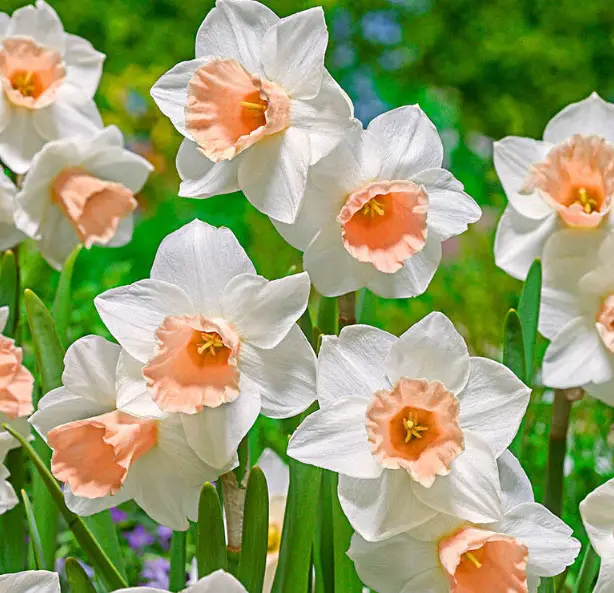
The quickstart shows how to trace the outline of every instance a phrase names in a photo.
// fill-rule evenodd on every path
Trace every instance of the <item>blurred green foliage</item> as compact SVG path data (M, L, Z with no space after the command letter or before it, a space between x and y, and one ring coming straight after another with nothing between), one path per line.
M327 66L355 100L357 115L366 123L381 111L418 102L436 124L445 142L447 164L484 209L484 218L464 235L445 244L444 261L425 296L397 303L367 295L369 322L398 334L434 308L444 312L453 320L476 354L499 358L504 313L517 303L520 285L495 267L492 252L494 228L506 201L491 163L492 141L509 134L539 137L547 121L566 104L583 98L594 90L610 100L614 95L614 11L609 0L488 0L322 0L331 34ZM193 57L195 32L214 2L204 0L54 0L67 31L85 37L108 56L97 100L106 123L120 126L132 147L150 159L157 169L141 196L139 219L132 244L120 249L95 249L82 253L77 264L71 339L93 332L107 335L93 308L92 298L103 290L147 276L158 244L164 236L195 217L232 228L264 276L278 277L301 268L301 255L282 241L266 217L258 213L238 194L199 201L178 198L174 157L181 137L157 110L148 92L158 76L178 62ZM575 404L567 468L568 475L564 517L583 538L576 505L591 490L612 475L612 410L592 400ZM527 417L523 463L533 482L538 500L543 492L551 393L538 389ZM50 300L57 278L30 246L23 246L20 256L25 268L24 284L35 287ZM318 4L306 0L273 0L265 3L282 16ZM22 0L3 0L2 10L10 12L22 4Z

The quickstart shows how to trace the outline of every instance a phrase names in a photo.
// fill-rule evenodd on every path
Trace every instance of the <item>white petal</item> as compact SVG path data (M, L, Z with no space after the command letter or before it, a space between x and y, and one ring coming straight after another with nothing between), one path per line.
M416 482L412 482L412 490L423 503L438 511L477 523L487 523L502 519L501 494L497 464L489 446L477 435L464 430L465 450L452 464L451 473L446 476L438 476L431 488L425 488Z
M425 593L449 593L449 583L439 566L437 568L422 572L408 583L401 593L412 593L416 592Z
M529 502L534 502L534 497L531 483L528 477L522 468L518 459L508 450L498 456L497 463L502 492L502 507L505 512L521 504Z
M265 476L269 493L269 498L274 497L287 497L289 486L289 467L273 450L266 448L257 461L256 464L263 472Z
M33 570L9 574L0 575L0 593L60 593L60 589L59 574L42 570Z
M590 383L583 386L587 394L601 401L607 405L614 407L614 379L600 384Z
M545 385L555 388L569 388L581 386L590 382L601 383L611 380L614 376L614 356L606 349L597 332L594 322L583 318L575 318L562 328L555 336L546 350L543 365L543 380Z
M403 377L414 378L421 378L431 381L440 381L449 390L457 395L466 387L471 371L470 358L465 341L448 318L440 312L432 312L406 331L392 347L388 364L388 377L393 384Z
M215 8L211 10L199 28L196 39L196 57L211 56L233 58L239 61L245 68L254 73L258 73L260 66L260 51L263 39L269 28L279 21L279 17L262 3L250 0L218 0Z
M80 242L73 227L58 207L52 204L47 210L46 216L39 230L40 238L37 242L37 248L46 261L56 270L61 270L66 260L74 249Z
M507 137L494 143L494 164L502 185L511 204L520 214L531 219L540 220L552 213L552 208L541 197L536 191L531 194L524 194L520 193L525 184L530 172L531 165L544 161L551 147L550 145L530 138L512 137Z
M0 222L0 252L15 246L26 238L24 234L20 231L11 223L7 224L3 222Z
M248 593L237 579L229 573L227 573L222 570L219 570L197 581L197 583L185 590L185 593L244 593Z
M47 141L79 135L86 136L97 133L103 126L101 117L93 100L88 100L77 103L73 101L69 88L59 93L56 101L46 108L35 111L33 115L33 123L39 135Z
M235 327L243 342L247 342L259 348L269 349L277 346L295 324L307 308L311 284L308 274L304 272L271 281L261 276L250 274L243 274L235 277L226 285L222 299L223 303L223 317Z
M11 19L11 17L6 13L0 13L0 37L4 37L6 36L6 32L10 23Z
M0 516L13 508L19 504L19 500L11 483L5 479L8 475L3 475L4 466L0 465ZM0 575L0 592L2 589L2 578Z
M316 399L315 385L316 357L309 342L298 326L295 325L278 345L271 349L262 349L243 343L240 354L239 369L248 376L253 383L259 387L262 400L262 413L271 418L285 418L292 417L306 410Z
M408 105L387 112L373 119L367 129L372 134L376 137L384 152L382 163L381 178L386 180L407 179L426 169L437 168L441 167L443 156L443 145L434 125L418 105Z
M103 246L111 248L116 247L121 247L129 243L132 239L134 228L134 216L131 215L120 220L115 235Z
M198 414L181 416L188 443L205 463L215 468L220 469L227 467L232 461L237 451L238 446L255 422L261 408L261 403L257 388L242 375L240 385L240 395L234 402L222 405L216 408L206 408Z
M509 205L500 218L496 234L494 248L495 261L498 267L517 279L524 280L532 263L536 258L541 257L547 240L561 225L557 215L553 213L549 216L541 220L530 219L523 216Z
M544 286L542 290L539 317L539 330L542 335L548 339L552 340L559 331L572 320L582 315L582 304L580 296L577 292L571 293ZM574 268L570 268L570 273L573 269Z
M93 499L81 497L74 495L67 484L64 487L64 496L67 507L73 512L81 516L90 516L112 508L132 499L132 491L124 485L117 494L105 496L100 498Z
M339 336L324 336L319 353L317 375L318 399L321 407L331 406L335 401L348 397L360 398L365 408L371 400L376 390L391 387L386 374L386 363L393 345L398 342L398 338L380 329L365 325L351 325L342 329Z
M291 100L291 106L290 119L293 126L309 133L311 152L311 165L315 164L330 153L342 140L347 134L349 130L360 125L354 118L354 107L348 95L328 72L324 70L320 91L314 98L303 100Z
M434 569L440 570L436 544L432 542L423 542L416 540L405 534L379 542L369 542L356 534L352 538L348 555L353 561L359 576L364 583L380 593L400 593L410 581L424 571Z
M57 50L63 54L65 50L65 35L63 26L55 10L48 4L41 0L37 0L35 6L30 5L22 7L14 12L12 16L11 22L6 32L6 37L19 36L24 36L33 38L38 45L49 46Z
M465 389L459 394L460 408L459 421L463 430L468 429L483 439L490 447L497 458L507 449L517 432L529 402L531 390L506 367L498 362L485 358L471 357L471 373Z
M428 235L426 243L421 251L405 260L402 268L393 274L389 274L378 271L369 264L363 264L371 268L372 274L367 286L376 295L386 298L407 298L420 295L425 292L437 269L442 257L441 239L433 232Z
M225 227L217 228L197 219L167 236L160 245L151 271L151 277L180 286L187 294L199 312L212 317L220 316L222 312L220 298L227 283L237 275L245 273L255 274L255 268L231 230Z
M466 231L469 223L473 223L479 220L482 213L480 208L474 200L463 191L463 185L449 172L443 169L428 169L412 177L411 181L419 185L423 185L428 195L428 218L427 222L429 230L434 230L442 241Z
M30 168L33 157L43 148L44 142L35 128L32 115L28 109L5 106L7 113L3 116L7 118L5 128L0 131L0 160L14 172L18 174L24 174Z
M186 131L185 112L185 108L187 100L187 92L188 84L197 68L207 61L199 58L191 60L179 63L164 74L158 79L151 89L150 93L159 108L171 121L171 122L180 133L190 139L190 134Z
M9 307L7 306L4 306L0 307L0 334L4 330L8 321L9 315Z
M343 510L355 530L367 541L379 541L407 531L427 522L436 515L436 511L420 501L412 492L410 475L404 470L385 470L379 478L368 480L351 478L341 474L339 478L338 495Z
M105 59L105 55L95 50L89 41L75 35L69 34L65 34L66 46L66 52L64 57L67 67L67 73L65 84L70 84L85 97L89 98L93 98L101 78L103 63Z
M590 539L591 543L598 555L605 559L614 557L614 479L612 479L597 488L586 497L580 504L580 511L585 528Z
M229 161L223 161L215 163L207 158L199 151L196 143L184 137L177 154L176 163L177 170L182 180L178 194L183 197L207 198L213 196L235 192L239 190L238 179L238 167L241 159L241 155Z
M568 105L548 122L544 132L544 140L553 143L558 143L563 141L574 134L592 135L603 136L610 142L614 142L614 133L611 129L614 122L614 105L603 100L598 94L594 92L584 100Z
M130 355L142 362L148 362L153 355L156 345L155 333L167 316L177 316L195 314L194 306L184 291L176 285L161 280L145 279L130 285L108 290L95 298L94 303L101 318L109 330Z
M305 131L291 127L282 133L266 137L245 151L239 165L238 174L239 185L249 201L260 211L274 219L287 223L293 222L297 216L305 191L308 169L311 159L309 136Z
M312 413L304 420L292 436L288 446L288 454L300 462L324 468L350 477L370 480L379 477L384 469L371 453L365 423L365 406L363 401L347 398L337 401L333 404Z
M315 7L289 16L280 20L268 30L262 41L261 50L261 58L267 78L277 83L292 97L307 99L315 97L321 88L324 66L324 58L328 40L328 33L322 7Z
M598 577L593 593L612 593L614 590L614 565L610 559L607 559L601 563Z
M339 296L366 287L373 276L375 270L371 264L362 263L352 257L342 244L341 225L334 220L322 228L305 251L303 262L305 270L309 273L312 282L315 287L322 295L330 297Z
M515 538L529 548L529 553L527 571L545 577L558 575L574 562L580 549L580 543L572 537L573 530L561 520L540 504L529 502L516 507L506 514L501 524L502 532Z

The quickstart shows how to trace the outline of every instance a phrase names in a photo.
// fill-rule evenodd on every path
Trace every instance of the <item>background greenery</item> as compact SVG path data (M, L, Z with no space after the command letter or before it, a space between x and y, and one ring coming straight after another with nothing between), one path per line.
M484 209L483 219L466 234L445 244L444 260L426 295L406 301L388 301L365 295L373 309L366 321L398 334L434 308L446 313L463 333L475 354L499 358L503 316L516 302L520 285L495 267L492 254L494 228L506 201L492 165L492 141L509 134L539 137L547 121L567 103L580 100L596 89L604 98L614 99L614 12L609 0L488 0L322 0L331 36L327 60L329 69L349 93L364 124L383 110L418 102L439 129L445 144L447 165ZM283 242L269 222L238 195L222 196L203 201L178 198L174 156L181 138L149 98L149 89L159 76L177 62L192 58L195 32L213 2L191 0L57 0L53 3L68 31L85 37L108 56L97 100L106 123L120 126L132 147L153 162L157 169L141 196L135 236L130 246L119 249L97 249L82 254L77 265L71 340L88 333L106 333L91 304L94 296L105 289L146 277L160 239L195 217L232 228L253 259L260 273L272 279L301 268L301 255ZM564 517L584 539L576 505L587 493L612 475L613 410L595 401L584 401L574 406L568 457ZM532 479L538 500L543 494L551 393L538 389L527 417L523 464ZM27 246L20 255L27 264L24 282L50 299L58 276ZM265 3L282 16L318 4L302 0L274 0ZM22 4L22 0L4 0L1 8L9 13ZM135 554L134 563L142 562L142 555Z

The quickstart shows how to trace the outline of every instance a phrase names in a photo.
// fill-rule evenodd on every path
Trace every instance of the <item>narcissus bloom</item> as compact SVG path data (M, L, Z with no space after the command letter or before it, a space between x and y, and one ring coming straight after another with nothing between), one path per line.
M580 504L580 511L584 525L593 548L600 557L601 562L598 580L592 593L612 593L614 589L614 478L591 492Z
M0 575L0 593L60 593L60 584L59 577L57 573L40 570L29 571Z
M9 307L0 307L0 416L13 420L29 416L33 412L32 397L34 382L33 376L22 363L23 356L21 348L16 347L14 341L1 333L5 328L9 315Z
M13 247L21 241L24 237L22 233L16 228L14 217L16 206L16 200L17 188L0 167L0 252Z
M495 244L495 258L498 266L514 277L524 280L533 260L541 255L547 240L556 230L569 227L585 229L610 229L614 223L610 213L614 196L614 106L593 93L587 99L567 106L547 124L542 141L518 137L508 137L494 144L494 164L510 204L499 222Z
M541 577L550 577L559 574L575 560L581 546L572 536L572 529L540 504L535 503L530 483L516 459L508 451L499 458L498 463L502 492L503 518L496 523L482 524L467 523L446 515L440 515L414 530L377 543L367 542L358 535L354 536L348 554L355 563L359 575L368 586L382 593L537 593Z
M243 586L234 576L222 570L219 570L195 582L194 584L183 590L183 593L248 593ZM167 593L169 592L151 587L136 587L127 589L119 589L115 593ZM4 593L1 589L0 593Z
M304 273L272 281L256 275L252 262L229 229L217 228L196 220L167 237L160 246L149 279L105 292L95 299L96 307L107 327L126 351L143 365L142 374L155 402L166 413L179 413L190 443L206 463L216 467L226 466L236 454L236 448L260 413L275 418L294 416L307 408L315 399L315 354L296 322L306 309L310 290L309 276Z
M418 106L407 106L386 113L374 119L365 131L356 129L327 157L311 168L305 198L296 222L292 225L275 224L288 243L304 252L304 267L318 291L327 296L336 296L365 287L382 297L404 298L424 293L441 261L441 242L465 231L468 224L477 221L481 214L480 208L463 190L463 185L442 167L443 147L435 127Z
M63 386L50 392L41 399L37 412L29 420L52 449L51 472L65 484L66 504L79 515L91 515L133 498L153 520L176 530L186 530L189 525L187 519L196 520L199 494L203 483L217 479L221 472L206 465L188 445L181 421L177 416L162 413L144 388L140 364L118 346L97 336L89 336L76 341L66 353Z
M588 393L614 406L614 270L611 264L611 255L614 249L614 235L598 232L590 233L577 229L564 229L553 235L546 245L544 252L543 285L539 327L540 332L551 341L546 351L543 366L543 380L546 385L556 388L584 387Z
M319 356L317 385L320 410L307 417L291 438L287 452L297 460L339 472L339 498L344 511L356 531L369 541L380 540L426 523L440 511L474 522L501 520L500 489L496 460L508 446L516 433L529 401L530 390L504 366L491 360L469 356L466 344L448 319L441 313L431 313L399 338L375 328L359 325L345 327L338 337L324 336Z
M241 190L256 208L273 218L285 222L292 222L296 217L305 189L308 167L330 152L350 127L356 126L351 101L323 66L328 36L322 8L313 8L280 20L266 5L250 0L218 0L214 9L207 15L198 32L196 42L196 59L180 63L160 78L151 91L154 100L184 138L177 157L177 168L182 180L180 196L204 198Z
M93 99L101 74L104 55L96 51L85 39L66 33L56 12L44 0L37 0L35 5L25 6L15 11L11 17L0 12L0 159L14 172L22 174L28 170L33 157L47 142L72 135L93 133L103 125Z
M87 137L75 137L48 143L33 159L32 167L17 198L16 225L27 235L37 241L40 252L53 267L60 269L75 246L81 242L88 248L97 245L114 247L124 245L131 240L133 228L132 214L137 206L135 195L141 190L153 168L145 158L124 149L123 135L114 125Z
M6 432L0 432L0 515L12 509L20 502L13 487L8 480L10 473L4 463L7 454L10 449L14 448L14 438Z

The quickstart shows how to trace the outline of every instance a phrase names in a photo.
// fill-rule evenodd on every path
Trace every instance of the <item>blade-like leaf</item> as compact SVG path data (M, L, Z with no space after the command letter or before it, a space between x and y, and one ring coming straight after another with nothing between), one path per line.
M121 550L120 543L116 527L113 521L110 511L107 510L88 517L84 517L83 519L95 538L106 552L113 563L124 579L128 580Z
M19 275L16 258L15 254L11 251L7 251L1 259L0 268L0 306L9 306L9 317L6 326L2 332L5 336L11 337L15 337L18 318Z
M27 519L30 539L36 570L45 570L46 568L39 532L34 513L30 500L26 492L22 488L21 494Z
M186 585L186 547L187 531L173 531L171 542L170 558L169 589L172 592L177 592L183 590Z
M332 498L333 488L331 481L334 473L328 470L322 470L321 491L319 503L317 533L314 545L314 565L316 576L316 593L333 593L335 589L334 554L334 534Z
M85 571L78 561L70 557L66 559L65 566L65 571L72 593L96 593L96 590Z
M112 590L127 587L126 582L114 566L106 553L100 546L81 517L72 512L66 505L63 493L59 485L43 461L25 438L9 425L3 424L3 428L18 440L29 457L70 529L96 572L100 577Z
M73 250L67 259L62 270L54 301L53 310L53 314L55 321L58 334L63 342L66 340L66 335L69 323L70 315L72 308L72 279L75 264L83 246L79 243Z
M525 371L524 380L526 384L531 385L533 377L538 327L540 305L541 299L542 267L540 259L536 259L531 266L522 290L519 302L518 313L521 322L525 355Z
M228 564L223 513L219 498L215 487L208 482L203 488L200 496L198 516L197 556L198 576L202 578L220 569L227 570Z
M4 572L17 572L25 570L27 558L26 529L26 519L23 505L18 505L0 516L0 564L0 575ZM9 480L16 493L22 490L26 481L25 457L21 449L15 449L8 452L5 463L10 475Z
M525 374L525 358L523 337L523 333L520 318L515 309L510 309L505 319L504 330L503 353L503 362L508 368L514 372L519 379L524 380Z
M539 586L538 593L555 593L555 585L554 578L542 578Z
M337 298L321 296L318 311L317 326L324 334L335 335L338 333L339 324L338 317L338 302Z
M262 593L265 574L268 545L269 511L269 500L266 479L261 469L257 466L252 468L249 476L245 502L241 551L238 570L238 577L249 593Z

